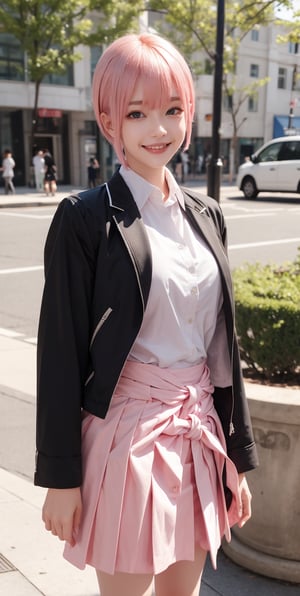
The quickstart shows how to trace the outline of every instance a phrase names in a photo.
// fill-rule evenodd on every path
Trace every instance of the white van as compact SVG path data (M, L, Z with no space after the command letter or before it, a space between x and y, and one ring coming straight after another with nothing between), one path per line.
M240 166L238 171L237 184L238 188L243 191L246 198L255 198L259 192L265 191L270 192L287 192L300 193L300 136L287 136L274 139L264 145L252 155L250 159Z

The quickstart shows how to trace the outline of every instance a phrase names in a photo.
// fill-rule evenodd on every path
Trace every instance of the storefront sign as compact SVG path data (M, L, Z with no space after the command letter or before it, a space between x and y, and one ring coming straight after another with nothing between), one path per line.
M62 111L58 109L53 109L41 108L39 109L38 110L38 116L41 118L61 118L62 116Z

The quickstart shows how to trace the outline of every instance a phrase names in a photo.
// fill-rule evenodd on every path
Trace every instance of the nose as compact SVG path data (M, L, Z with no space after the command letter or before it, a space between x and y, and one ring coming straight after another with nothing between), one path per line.
M151 122L152 136L159 137L161 137L167 134L167 131L160 114L153 114L151 120Z

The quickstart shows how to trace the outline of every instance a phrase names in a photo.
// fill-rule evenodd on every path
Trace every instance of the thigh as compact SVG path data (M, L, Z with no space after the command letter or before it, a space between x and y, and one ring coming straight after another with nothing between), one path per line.
M155 596L198 596L200 588L201 578L206 558L207 552L197 546L195 548L195 561L179 561L170 566L163 572L155 576Z
M114 576L97 570L97 575L101 596L152 596L152 585L153 575L147 574L114 573Z

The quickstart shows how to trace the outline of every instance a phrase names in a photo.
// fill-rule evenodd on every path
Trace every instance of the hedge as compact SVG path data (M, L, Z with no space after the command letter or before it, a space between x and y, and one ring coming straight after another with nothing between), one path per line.
M280 267L275 265L247 264L234 270L233 275L236 315L236 325L242 359L250 369L272 381L296 377L300 371L300 254L296 261Z

